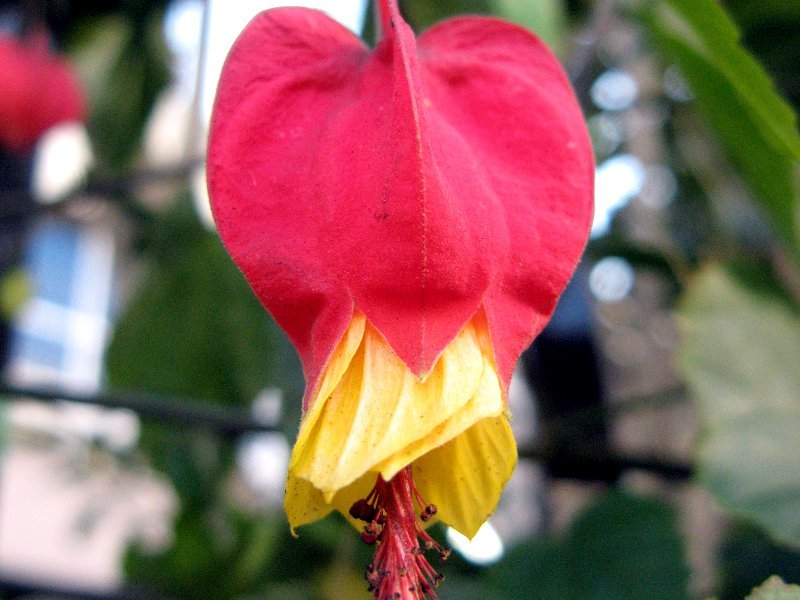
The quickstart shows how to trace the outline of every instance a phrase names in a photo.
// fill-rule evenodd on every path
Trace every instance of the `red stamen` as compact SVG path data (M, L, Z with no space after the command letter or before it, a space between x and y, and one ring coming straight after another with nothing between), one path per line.
M374 563L368 565L365 576L369 589L378 600L437 600L434 588L444 579L444 575L436 572L424 556L425 551L434 549L444 561L449 555L449 550L436 543L423 528L421 522L430 520L437 512L436 506L425 502L414 485L411 467L405 467L387 482L379 475L373 488L367 498L357 501L349 511L354 518L368 521L361 535L363 541L368 544L377 543ZM415 501L420 510L419 518L414 508Z

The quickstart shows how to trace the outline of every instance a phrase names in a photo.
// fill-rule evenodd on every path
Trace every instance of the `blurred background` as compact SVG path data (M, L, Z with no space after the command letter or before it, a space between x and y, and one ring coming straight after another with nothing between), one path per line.
M368 598L362 573L371 553L342 519L332 516L291 538L281 507L286 464L299 421L303 376L291 346L258 303L218 241L209 213L203 163L206 129L219 70L233 38L256 12L280 4L263 0L1 0L0 10L0 598L343 599ZM795 114L800 104L800 2L789 0L405 0L401 8L416 31L455 13L487 13L519 22L545 38L565 65L585 111L597 160L596 216L587 252L550 325L522 359L509 395L522 459L495 515L471 542L439 526L434 534L453 548L441 599L742 598L772 574L800 584L800 141ZM366 0L316 0L299 4L320 8L373 43L373 17Z

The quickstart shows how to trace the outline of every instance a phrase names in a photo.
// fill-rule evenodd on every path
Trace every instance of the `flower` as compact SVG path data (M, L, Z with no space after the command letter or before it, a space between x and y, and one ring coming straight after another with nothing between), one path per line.
M47 33L43 29L28 34L23 40L0 34L0 96L0 147L17 153L29 151L48 128L63 122L83 120L85 111L85 103L82 89L74 73L66 61L50 53Z
M583 250L592 218L593 157L580 109L558 61L535 36L518 27L493 18L461 17L438 24L416 39L392 0L378 2L381 39L373 50L321 12L298 8L273 9L257 15L234 44L223 70L212 118L208 156L208 180L214 214L223 242L264 305L286 332L300 355L307 381L303 423L290 461L285 507L292 529L338 510L361 529L364 542L380 542L366 578L377 598L430 598L439 579L423 555L427 548L446 554L425 532L423 523L437 517L470 537L492 512L517 459L506 411L506 392L516 360L547 321Z

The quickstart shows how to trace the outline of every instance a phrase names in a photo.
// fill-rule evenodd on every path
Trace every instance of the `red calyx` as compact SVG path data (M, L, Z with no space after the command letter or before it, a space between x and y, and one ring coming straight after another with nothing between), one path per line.
M288 334L303 361L308 382L306 403L328 358L358 306L412 371L422 376L466 322L479 311L485 311L501 380L507 385L519 354L546 323L582 252L591 224L594 173L592 152L580 109L563 71L542 41L518 26L487 17L461 17L442 22L416 38L391 0L379 1L383 37L373 50L321 12L294 7L261 12L248 26L232 48L221 77L210 131L208 179L214 214L222 239L262 302Z

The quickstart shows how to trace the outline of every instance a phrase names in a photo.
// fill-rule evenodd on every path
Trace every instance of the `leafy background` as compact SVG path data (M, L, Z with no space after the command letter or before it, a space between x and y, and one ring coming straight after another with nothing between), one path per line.
M800 583L800 149L796 112L800 104L800 5L794 0L595 0L447 0L407 0L402 8L417 31L456 12L488 13L514 20L541 34L565 63L589 119L599 164L624 152L665 168L675 187L661 203L647 203L647 187L614 216L607 232L591 241L584 263L588 268L611 256L626 260L637 281L629 299L593 304L593 342L602 378L602 403L577 409L562 403L559 395L540 397L539 443L522 447L528 462L545 467L542 495L525 499L531 511L545 514L537 531L511 543L502 561L490 567L477 566L453 553L441 598L743 598L773 574ZM148 191L131 184L130 174L147 165L141 149L148 120L171 77L170 57L161 32L167 2L122 1L55 3L49 19L83 77L93 106L87 125L96 161L85 187L100 187L120 215L128 260L137 267L106 356L109 390L139 391L247 410L262 389L282 389L284 410L275 428L292 440L297 428L303 375L287 341L260 307L213 232L204 227L193 207L184 168L168 188L166 207L147 203ZM124 564L127 588L173 598L364 598L361 570L369 555L346 524L334 517L313 525L294 541L278 508L245 502L236 494L235 435L204 426L176 426L145 419L134 459L169 479L180 502L169 543L156 551L131 543ZM606 110L592 99L595 82L611 69L632 74L641 90L634 106ZM799 598L797 588L773 579L753 593L753 598ZM647 446L647 428L664 438L690 439L688 444ZM642 360L620 359L621 341L637 340ZM653 315L665 316L656 342L643 334L654 326ZM592 441L587 452L575 452L587 430ZM622 432L639 422L633 444ZM124 465L132 456L115 456Z

